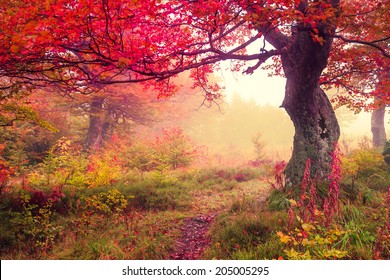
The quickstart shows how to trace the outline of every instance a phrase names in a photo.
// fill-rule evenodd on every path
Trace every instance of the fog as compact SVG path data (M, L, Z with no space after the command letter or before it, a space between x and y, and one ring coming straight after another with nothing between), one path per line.
M204 100L202 91L193 91L187 87L169 101L172 107L162 122L153 127L155 132L164 127L182 127L185 133L190 136L192 140L198 144L207 146L210 154L222 158L227 162L248 161L255 157L254 146L252 140L256 135L261 135L260 139L264 146L264 151L267 158L282 160L288 160L291 155L294 131L293 124L284 109L280 108L284 95L285 79L280 77L269 77L265 71L258 71L249 77L229 71L222 71L216 74L216 78L224 88L222 100L210 106L200 106ZM362 112L356 115L346 108L340 108L335 111L339 121L341 132L340 140L345 140L352 146L357 145L365 137L371 140L370 123L371 113ZM386 113L386 129L389 134L390 113Z

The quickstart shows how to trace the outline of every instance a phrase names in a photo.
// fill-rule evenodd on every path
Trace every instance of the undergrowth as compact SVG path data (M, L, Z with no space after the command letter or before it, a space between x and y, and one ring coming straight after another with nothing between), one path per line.
M232 168L195 168L190 166L191 158L188 153L181 159L180 154L184 149L169 150L170 145L165 145L157 152L150 150L160 142L148 143L148 147L138 143L126 152L101 151L99 155L91 156L74 149L68 141L61 140L49 151L47 156L39 165L31 166L24 180L14 177L13 168L5 160L1 160L2 168L0 206L0 246L2 259L167 259L181 233L181 229L186 218L195 216L199 213L213 212L217 214L207 234L211 242L201 257L205 259L390 259L390 238L389 217L390 195L390 176L382 154L372 149L361 149L339 157L334 156L332 177L326 182L317 182L306 170L304 179L293 196L283 189L285 162L277 162L273 171L267 166ZM122 156L131 154L135 150L144 151L143 157L129 160ZM133 166L135 160L144 162L141 169ZM169 136L164 141L177 141ZM178 137L183 141L188 144L187 139ZM169 153L169 157L165 158L163 153Z

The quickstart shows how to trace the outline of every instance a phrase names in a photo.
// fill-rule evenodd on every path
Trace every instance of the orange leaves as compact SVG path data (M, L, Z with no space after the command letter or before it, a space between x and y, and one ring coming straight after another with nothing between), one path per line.
M13 45L10 47L10 51L15 54L18 53L19 53L20 49L21 48L17 45Z
M22 40L20 36L16 35L12 37L11 42L14 43L19 44Z
M323 37L317 34L310 32L312 33L310 33L314 42L318 43L322 46L323 45L325 41Z
M124 68L130 65L131 63L133 61L128 58L124 57L120 57L118 60L118 64L117 64L119 68Z

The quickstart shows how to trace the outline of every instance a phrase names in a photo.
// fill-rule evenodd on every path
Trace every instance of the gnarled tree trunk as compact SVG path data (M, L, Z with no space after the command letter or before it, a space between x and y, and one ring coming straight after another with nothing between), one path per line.
M289 115L295 127L295 131L292 156L285 170L286 178L286 187L289 188L299 185L302 179L307 159L311 159L311 176L318 180L327 179L330 169L331 155L334 150L334 145L338 140L340 133L339 126L333 109L325 93L319 86L319 78L323 70L326 66L332 41L330 37L324 35L324 41L322 44L313 41L312 37L308 31L297 27L293 32L293 41L288 53L282 55L282 62L285 74L287 79L285 97L282 105Z

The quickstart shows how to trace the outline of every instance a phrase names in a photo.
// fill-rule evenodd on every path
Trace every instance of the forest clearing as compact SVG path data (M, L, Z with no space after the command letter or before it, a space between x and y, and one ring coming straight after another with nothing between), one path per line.
M96 155L87 155L71 145L69 141L59 140L40 164L34 166L26 177L27 182L15 181L11 177L8 185L3 181L1 200L1 259L389 259L389 172L383 156L373 148L361 146L334 163L335 175L340 176L321 186L311 178L307 168L299 193L289 194L283 188L285 162L268 160L248 162L246 166L228 167L196 167L196 153L188 154L190 139L178 137L179 129L157 142L162 147L133 146L142 157L129 156L133 151L122 146L102 150ZM326 209L323 205L332 195L331 184L337 184L338 208L333 210Z

